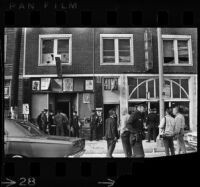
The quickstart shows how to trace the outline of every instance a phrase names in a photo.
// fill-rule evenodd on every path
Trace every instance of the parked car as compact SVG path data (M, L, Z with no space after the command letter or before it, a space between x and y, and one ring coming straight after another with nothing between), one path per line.
M79 157L84 154L85 150L85 140L81 138L68 137L64 136L54 136L45 134L41 131L40 131L38 127L29 122L26 122L21 120L5 119L4 122L4 128L5 132L4 137L4 148L5 156L14 158L19 157Z

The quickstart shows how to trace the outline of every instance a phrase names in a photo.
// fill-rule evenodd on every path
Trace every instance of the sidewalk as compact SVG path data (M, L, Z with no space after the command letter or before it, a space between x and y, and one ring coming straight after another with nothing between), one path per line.
M90 141L86 140L86 142L85 147L86 151L82 157L106 157L107 148L107 144L105 140L95 141ZM145 153L145 157L154 157L165 156L164 149L165 148L157 148L156 142L152 141L147 143L145 139L143 142L144 151ZM117 142L113 155L113 157L124 157L124 153L123 151L121 139ZM190 152L196 152L186 145L187 150L188 154ZM177 145L176 140L175 142L174 140L175 151L177 147Z

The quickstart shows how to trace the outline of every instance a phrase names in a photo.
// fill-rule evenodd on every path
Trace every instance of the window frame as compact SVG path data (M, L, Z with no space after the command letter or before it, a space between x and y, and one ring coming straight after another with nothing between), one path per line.
M134 52L133 41L133 34L100 34L100 65L134 65L134 54L133 50ZM107 63L103 62L103 39L114 39L114 56L115 60L114 63ZM129 39L130 41L130 62L125 62L127 63L122 62L119 62L119 39Z
M67 66L72 65L72 34L46 34L44 35L39 35L39 48L38 55L39 53L38 58L38 66L47 66L45 67L52 66L56 66L56 62L55 64L51 64L47 65L48 64L43 64L41 63L42 57L41 59L42 55L42 49L41 51L42 47L41 48L42 44L42 39L54 39L54 44L58 44L55 41L56 40L58 41L60 39L69 39L69 63L62 63L62 65ZM59 54L55 54L55 51L56 51L57 53L57 49L55 50L55 46L54 47L54 56ZM57 45L56 46L57 47Z
M162 43L165 40L171 40L173 41L174 59L175 64L174 62L174 64L170 64L164 63L164 55L163 56L163 66L193 66L192 44L192 42L191 35L169 35L166 34L162 35ZM178 40L183 41L187 41L188 51L188 60L189 60L187 64L185 63L179 63L178 56ZM164 53L164 52L163 50L163 55ZM164 46L163 49L164 50Z

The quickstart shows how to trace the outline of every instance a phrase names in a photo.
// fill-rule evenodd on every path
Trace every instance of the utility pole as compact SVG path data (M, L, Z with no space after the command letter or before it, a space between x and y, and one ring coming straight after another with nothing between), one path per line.
M162 39L161 28L157 28L157 32L158 48L158 56L159 72L159 105L160 121L164 116L164 108L163 91L163 46Z
M17 108L18 104L18 92L19 78L19 74L20 56L21 44L22 32L22 28L16 28L15 46L14 53L14 59L12 73L11 91L11 110L14 116L13 117L15 118L17 114L18 111L14 110Z

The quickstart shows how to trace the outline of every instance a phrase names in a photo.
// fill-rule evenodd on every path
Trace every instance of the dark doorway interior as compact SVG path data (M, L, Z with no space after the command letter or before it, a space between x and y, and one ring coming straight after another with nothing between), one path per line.
M56 106L56 111L59 110L63 113L65 113L67 116L69 120L70 109L69 111L70 102L68 101L57 101Z

